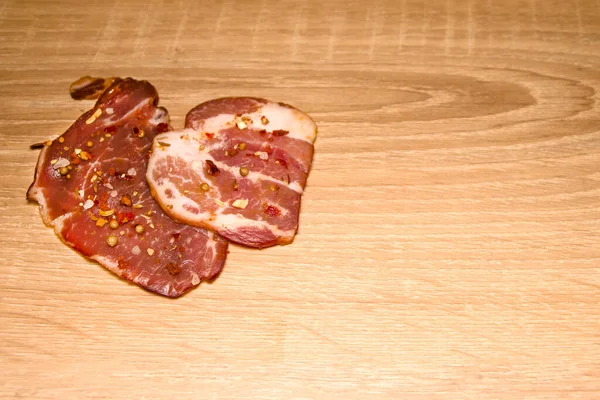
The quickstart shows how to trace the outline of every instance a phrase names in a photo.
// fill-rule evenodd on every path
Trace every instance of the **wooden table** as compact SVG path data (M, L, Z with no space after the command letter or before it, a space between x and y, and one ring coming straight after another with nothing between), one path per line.
M77 1L5 0L0 3L0 217L0 371L0 397L35 399L321 398L468 399L599 399L600 391L600 4L595 0L501 1L418 0L258 1ZM178 128L189 108L211 98L234 95L260 96L293 104L311 114L319 125L314 164L303 201L299 234L292 245L259 251L233 246L221 278L174 301L153 295L125 282L64 246L41 221L36 205L24 200L38 154L28 145L60 135L91 103L76 103L67 96L70 82L83 75L130 76L151 80Z

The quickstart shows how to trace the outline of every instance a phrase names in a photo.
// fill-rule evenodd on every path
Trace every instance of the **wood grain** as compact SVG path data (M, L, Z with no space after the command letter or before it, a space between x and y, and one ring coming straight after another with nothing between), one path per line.
M593 0L493 0L255 1L233 0L197 2L152 0L142 1L0 1L0 225L0 364L0 397L36 399L115 398L228 398L600 399L600 4ZM303 201L299 236L292 245L259 251L233 246L222 277L173 302L126 283L62 245L40 219L36 206L24 200L38 154L27 146L62 133L92 103L75 103L67 97L70 81L85 75L141 77L155 83L178 128L189 108L210 98L233 95L261 96L290 103L311 114L320 126L314 164Z

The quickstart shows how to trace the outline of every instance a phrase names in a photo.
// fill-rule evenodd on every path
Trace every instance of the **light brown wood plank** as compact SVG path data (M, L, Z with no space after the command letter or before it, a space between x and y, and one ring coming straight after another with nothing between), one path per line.
M600 399L600 5L596 0L546 1L373 0L293 1L289 0L147 1L0 1L0 178L0 365L0 398L56 399L87 398L228 398L577 399ZM221 96L252 95L290 103L312 115L319 125L314 163L302 204L300 232L292 245L258 251L232 246L225 270L219 278L174 301L131 286L63 245L41 221L36 206L24 200L38 154L28 145L60 135L92 103L71 101L67 86L81 75L128 76L150 80L157 88L175 126L181 128L186 111L202 101Z

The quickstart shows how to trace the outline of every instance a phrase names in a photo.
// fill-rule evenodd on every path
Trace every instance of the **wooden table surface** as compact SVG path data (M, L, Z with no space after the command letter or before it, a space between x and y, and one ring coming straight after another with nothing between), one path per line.
M596 0L543 1L377 0L298 1L286 0L165 1L4 0L0 2L0 316L0 397L35 399L319 398L470 399L600 399L600 3ZM202 101L221 96L252 95L290 103L311 114L319 125L314 163L303 200L299 235L292 245L258 251L232 246L223 274L213 284L204 284L176 301L153 295L125 282L66 247L41 220L36 205L25 200L38 154L28 145L58 136L92 103L73 102L67 94L70 81L83 75L140 77L154 83L177 128L188 110Z

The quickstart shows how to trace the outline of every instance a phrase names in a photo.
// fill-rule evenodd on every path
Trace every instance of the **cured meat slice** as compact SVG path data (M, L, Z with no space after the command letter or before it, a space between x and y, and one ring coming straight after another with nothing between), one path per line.
M211 230L234 242L248 246L261 248L291 242L297 230L301 198L311 165L317 129L315 122L307 115L291 106L258 98L235 97L217 99L200 104L188 113L184 130L167 132L156 136L148 165L147 179L154 197L168 214L179 221Z
M81 254L98 262L112 272L150 291L171 297L178 297L202 281L215 278L223 267L227 251L228 242L215 234L199 228L177 223L167 216L151 196L145 178L148 156L154 136L168 129L169 116L166 110L156 106L159 96L151 83L127 79L117 80L103 92L101 82L94 81L95 88L78 87L89 98L96 89L96 96L101 95L94 107L85 113L60 137L46 143L39 156L34 180L27 193L28 199L39 202L42 218L46 224L53 227L57 235Z

